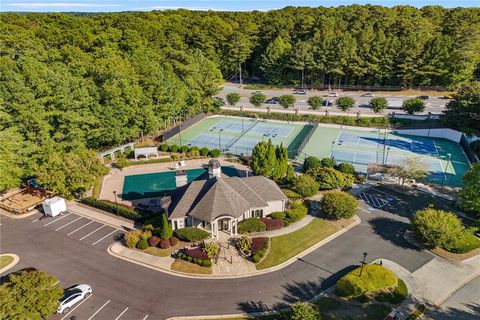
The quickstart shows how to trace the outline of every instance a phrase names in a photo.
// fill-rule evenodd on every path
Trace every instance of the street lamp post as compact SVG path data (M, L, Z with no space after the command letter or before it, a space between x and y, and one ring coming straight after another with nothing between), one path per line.
M450 162L452 154L450 153L447 154L448 158L447 163L444 169L442 182L442 186L444 185L446 178L446 174L448 167L450 164Z
M385 166L388 162L388 157L390 149L390 147L387 147L386 157L385 158L384 164Z
M221 152L221 133L223 130L224 129L219 129L219 149Z
M113 192L115 200L115 210L118 217L118 207L117 196L117 192L114 190Z
M331 157L333 157L333 151L335 143L334 139L332 142L331 149Z
M361 277L363 272L364 267L366 263L365 261L368 254L369 253L365 252L363 254L363 259L361 263L362 264L361 267L360 273L359 277Z

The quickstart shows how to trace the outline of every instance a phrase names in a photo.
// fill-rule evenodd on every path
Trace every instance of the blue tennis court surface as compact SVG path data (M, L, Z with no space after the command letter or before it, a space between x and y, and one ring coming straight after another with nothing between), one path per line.
M244 123L233 120L225 119L216 123L212 126L211 126L209 130L212 131L217 131L221 130L227 132L235 133L239 133L243 131L250 125L255 121L251 119L244 120L243 122Z

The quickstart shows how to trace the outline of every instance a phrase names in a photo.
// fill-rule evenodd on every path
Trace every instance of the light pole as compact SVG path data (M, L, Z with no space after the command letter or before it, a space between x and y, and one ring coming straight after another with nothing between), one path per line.
M219 135L219 149L221 152L221 133L223 130L224 129L219 129L219 133L218 131Z
M442 187L444 184L446 179L446 175L447 169L450 164L450 162L452 154L450 153L447 154L448 158L447 163L444 169L442 183Z
M390 149L390 147L387 147L386 157L385 158L384 165L386 165L388 161L388 157Z
M331 149L331 157L333 157L333 151L335 143L334 139L332 142Z
M366 263L365 261L368 254L369 253L365 252L363 254L363 259L361 263L362 264L361 267L360 273L359 277L363 276L362 275L363 270Z
M116 214L118 217L118 207L117 196L117 192L114 190L113 192L115 200L115 208Z

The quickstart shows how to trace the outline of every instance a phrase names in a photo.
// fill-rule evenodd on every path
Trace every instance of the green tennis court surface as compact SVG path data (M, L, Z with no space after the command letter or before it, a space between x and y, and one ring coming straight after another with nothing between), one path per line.
M238 118L230 117L216 116L203 119L198 123L184 130L179 134L167 141L168 144L184 145L219 149L223 152L241 155L250 155L254 146L260 141L271 139L274 145L280 145L281 143L288 148L290 154L295 154L303 140L313 126L300 124L253 119L249 118Z
M469 168L469 163L459 144L443 139L415 136L408 136L391 133L386 133L382 130L376 130L364 131L333 127L319 126L315 131L304 149L298 160L303 161L306 156L315 156L321 158L332 157L340 163L345 162L352 163L359 172L366 173L368 163L389 164L397 164L408 158L416 157L427 164L429 169L428 182L441 183L454 186L462 186L461 178Z
M125 200L132 200L162 196L166 194L166 192L176 189L175 171L167 171L164 172L141 174L125 176L121 197ZM191 169L185 170L187 175L187 183L198 179L206 178L207 170L206 168L197 168L195 169ZM222 168L222 173L228 176L239 176L238 170L233 167L226 166Z

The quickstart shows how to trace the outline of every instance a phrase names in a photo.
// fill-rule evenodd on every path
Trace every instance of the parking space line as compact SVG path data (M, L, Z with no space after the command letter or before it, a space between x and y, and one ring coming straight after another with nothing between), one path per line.
M90 295L82 301L76 306L71 310L62 318L59 320L64 320L66 318L74 311L82 304L86 301L92 296L94 295L92 294Z
M45 226L47 226L64 218L70 215L70 213L67 213L67 214L56 219L44 225Z
M121 313L117 316L118 317L114 319L117 320L130 308L126 307L122 312L123 313Z
M78 240L80 241L84 239L97 231L103 228L104 227L106 226L104 225L101 226L95 230L93 231L81 238Z
M149 315L148 314L141 320L146 320L147 319Z
M66 235L69 236L74 233L80 230L90 224L94 222L92 219L91 221L80 227Z
M100 239L96 241L92 244L92 246L103 240L109 236L113 234L117 231L121 229L116 229L114 230L110 233L106 235Z
M60 280L58 280L53 284L51 285L54 286L60 282Z
M31 222L36 222L40 220L40 218L38 218L34 220Z
M56 231L60 230L65 227L83 218L81 217L80 217L76 219L54 230Z
M87 319L90 320L104 308L110 301L109 299L105 304L100 307L92 316L89 316L91 317Z

